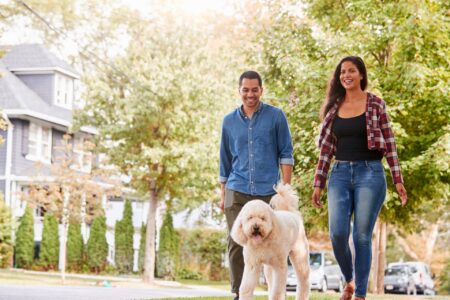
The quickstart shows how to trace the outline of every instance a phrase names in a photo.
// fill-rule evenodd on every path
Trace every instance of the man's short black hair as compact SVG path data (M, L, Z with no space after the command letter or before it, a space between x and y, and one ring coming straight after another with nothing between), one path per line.
M243 73L242 73L239 79L239 86L241 86L244 78L249 79L257 79L260 87L262 87L262 80L260 75L255 71L247 71Z

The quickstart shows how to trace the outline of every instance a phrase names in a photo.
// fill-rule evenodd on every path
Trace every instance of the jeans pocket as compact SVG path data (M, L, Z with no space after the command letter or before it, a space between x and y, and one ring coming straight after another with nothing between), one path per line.
M373 172L384 172L384 168L381 162L376 162L378 163L368 163L367 165L369 169Z

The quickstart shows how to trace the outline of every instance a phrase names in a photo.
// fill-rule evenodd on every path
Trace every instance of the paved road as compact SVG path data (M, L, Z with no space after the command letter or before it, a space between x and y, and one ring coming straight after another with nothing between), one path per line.
M31 286L9 285L2 285L0 282L0 300L114 300L149 299L155 298L178 297L213 296L230 296L231 300L231 294L225 291L221 291L214 289L205 289L201 290L197 289L177 288L136 288L114 287L107 288L103 287L69 286Z

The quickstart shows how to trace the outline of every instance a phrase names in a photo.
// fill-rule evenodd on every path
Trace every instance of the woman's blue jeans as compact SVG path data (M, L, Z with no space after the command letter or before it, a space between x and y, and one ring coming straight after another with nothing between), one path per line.
M356 289L355 296L366 297L368 280L371 266L372 251L371 246L372 233L377 217L385 199L386 191L386 179L381 161L377 160L367 161L336 161L333 165L328 184L328 197L329 229L334 253L343 274L347 282L355 278ZM355 248L355 266L353 269L353 262L349 244L349 238L352 214L353 216L353 240Z

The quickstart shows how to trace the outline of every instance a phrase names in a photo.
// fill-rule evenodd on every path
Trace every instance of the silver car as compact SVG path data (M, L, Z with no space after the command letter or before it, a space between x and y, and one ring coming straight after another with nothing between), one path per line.
M417 292L412 273L409 267L405 265L401 266L397 266L391 267L385 270L384 283L384 293L401 293L411 295L416 295Z
M334 291L342 292L345 282L345 280L337 264L333 255L328 252L323 251L319 252L310 252L310 286L312 290L318 290L324 292L328 290L336 290ZM296 290L297 281L294 269L290 264L288 267L287 290Z

